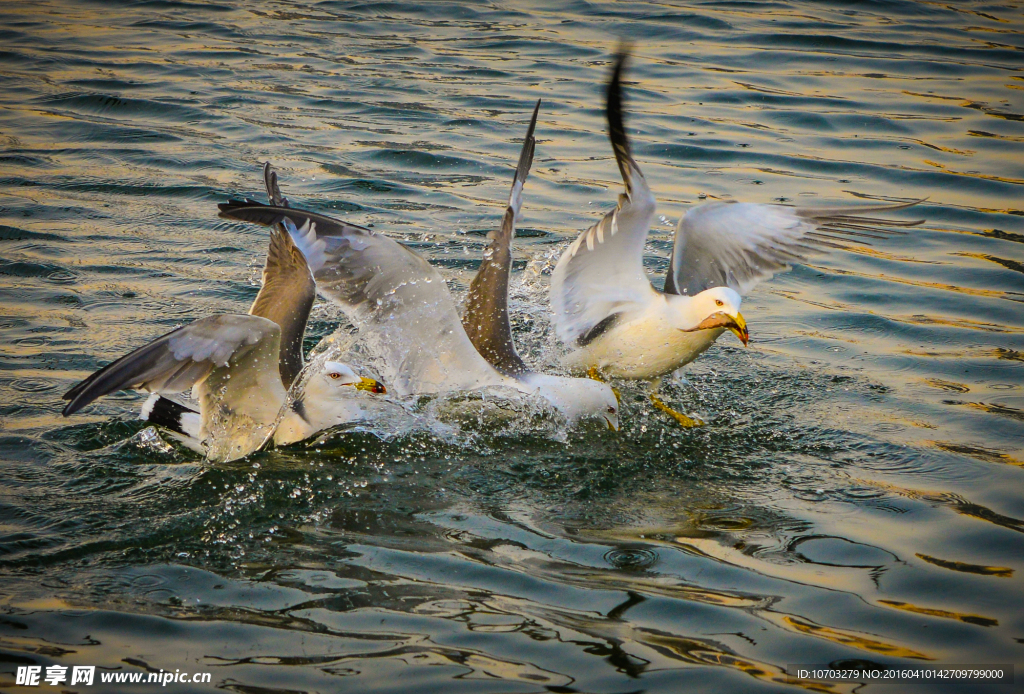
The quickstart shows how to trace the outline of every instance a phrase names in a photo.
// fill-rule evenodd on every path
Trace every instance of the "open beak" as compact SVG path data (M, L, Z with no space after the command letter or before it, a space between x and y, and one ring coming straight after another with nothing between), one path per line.
M724 312L716 312L705 319L695 328L684 330L687 332L692 332L700 330L723 328L727 329L737 336L740 341L746 346L749 340L749 335L745 319L737 312L736 316L734 317Z
M387 392L385 386L380 382L370 378L361 377L358 383L354 383L354 387L357 389L379 394L383 394Z
M619 428L616 423L613 422L610 418L606 418L606 422L608 426L609 430L613 431L618 432Z

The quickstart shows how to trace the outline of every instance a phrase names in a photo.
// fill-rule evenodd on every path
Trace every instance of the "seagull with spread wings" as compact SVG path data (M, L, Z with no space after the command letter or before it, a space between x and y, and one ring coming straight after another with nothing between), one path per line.
M385 361L385 380L396 396L449 393L501 386L544 399L572 424L584 419L603 421L612 429L618 429L618 404L611 387L593 380L545 375L531 371L514 350L507 312L507 289L514 224L522 203L522 191L533 157L536 108L516 171L512 191L500 231L492 235L492 243L471 289L465 323L460 319L454 301L441 274L415 251L377 232L286 204L277 191L277 204L266 205L250 200L234 200L220 205L221 217L267 225L287 224L305 251L315 237L307 253L318 290L343 308L360 330L360 337ZM276 189L277 176L266 168L265 180Z
M906 227L922 223L868 218L862 214L899 210L918 202L855 209L817 209L768 204L720 202L703 204L688 210L679 221L663 292L653 287L643 267L644 248L656 209L655 199L631 152L623 121L621 76L628 53L620 48L606 92L606 111L612 147L625 187L616 208L574 240L562 254L553 272L550 295L557 337L571 348L564 361L570 369L599 377L647 380L652 384L650 396L654 405L688 427L698 422L665 406L657 396L659 379L699 357L727 329L747 345L749 331L740 310L741 299L758 283L802 260L809 253L876 236L879 226Z
M278 446L300 441L324 429L363 417L362 406L353 396L352 388L379 393L385 388L373 379L361 378L346 364L328 361L306 374L301 344L315 295L315 283L304 255L283 226L273 229L261 287L248 315L225 314L206 317L171 332L104 367L69 390L63 397L69 401L62 414L70 416L103 395L125 389L143 390L153 394L144 405L141 418L171 430L187 446L207 455L212 461L223 462L241 458L263 447L272 439ZM199 412L166 396L190 389L199 403ZM302 392L290 399L289 390L297 380Z

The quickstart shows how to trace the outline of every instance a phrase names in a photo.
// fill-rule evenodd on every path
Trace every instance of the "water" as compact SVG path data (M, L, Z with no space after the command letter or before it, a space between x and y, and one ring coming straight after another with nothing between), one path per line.
M178 691L571 692L785 691L787 664L862 661L887 665L1015 663L1024 664L1024 338L1024 6L1019 1L943 4L920 2L470 3L8 2L0 7L0 322L0 651L0 681L11 684L16 664L94 665L120 672L211 672L210 685L168 685ZM517 253L514 317L525 355L536 365L550 361L541 267L612 204L621 186L604 132L601 90L618 36L635 42L626 95L633 148L660 202L647 265L663 271L675 219L705 197L815 204L928 198L898 218L928 217L922 227L854 252L835 252L762 285L743 303L753 341L747 350L728 334L666 390L670 400L710 422L700 430L676 429L627 387L623 431L568 435L477 431L465 441L416 429L382 440L357 431L215 467L151 437L134 418L141 397L120 393L65 421L59 395L89 372L180 323L215 312L244 312L255 295L267 230L218 220L214 204L235 195L261 195L259 164L273 161L292 200L382 231L425 252L461 293L502 210L533 100L544 98ZM857 691L1010 691L1010 685L932 681L870 685ZM338 310L320 301L314 311L308 348L344 322ZM855 684L802 683L817 691L853 691Z

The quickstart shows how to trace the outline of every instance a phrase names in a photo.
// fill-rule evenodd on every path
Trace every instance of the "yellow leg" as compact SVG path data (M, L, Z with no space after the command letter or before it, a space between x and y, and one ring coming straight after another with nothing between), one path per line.
M587 372L587 376L592 379L603 383L606 382L597 369L597 367L591 366ZM614 387L610 387L616 399L617 404L621 405L621 397L618 389Z
M689 428L702 426L705 424L702 420L692 418L669 407L663 403L656 393L652 392L649 396L655 408L671 416L684 428Z

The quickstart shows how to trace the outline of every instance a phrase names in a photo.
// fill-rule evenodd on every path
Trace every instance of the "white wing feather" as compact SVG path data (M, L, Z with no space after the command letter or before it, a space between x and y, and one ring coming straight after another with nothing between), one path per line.
M619 205L599 222L582 233L562 254L553 273L551 283L551 299L557 337L566 343L573 343L609 316L629 307L641 304L647 300L652 289L643 267L643 251L656 208L656 201L639 169L634 164L629 167L628 195L619 195Z
M902 209L918 203L914 202L880 207L820 210L759 203L707 203L688 210L679 221L665 291L691 296L711 287L728 286L745 296L757 284L788 268L790 263L802 261L808 253L854 241L849 236L877 237L864 231L883 231L880 226L912 226L922 222L891 221L856 216L849 213L881 212ZM818 231L832 232L840 236L829 236ZM829 242L825 238L831 238L841 244Z
M382 374L385 383L399 396L465 390L491 385L504 385L508 382L479 354L467 335L443 277L422 257L394 240L368 230L349 230L339 236L324 236L326 264L314 275L321 292L344 307L365 336L382 356L388 373Z

